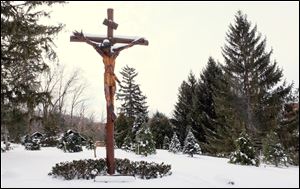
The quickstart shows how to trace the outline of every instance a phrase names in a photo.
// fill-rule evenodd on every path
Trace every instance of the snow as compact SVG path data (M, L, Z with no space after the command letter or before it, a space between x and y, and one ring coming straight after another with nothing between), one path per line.
M136 180L137 179L133 176L98 176L96 177L95 177L94 181L97 182L103 182L107 183L108 182L112 183L117 182L132 182Z
M183 188L192 187L263 187L276 188L299 187L299 166L281 167L277 168L269 165L261 165L260 167L236 165L228 163L228 159L224 158L218 158L201 155L194 155L194 157L189 157L188 155L180 153L176 154L163 150L157 150L156 155L140 156L133 153L118 149L115 150L115 158L127 158L134 161L144 160L151 162L171 164L172 168L172 175L161 178L147 180L135 179L130 182L94 182L94 180L76 180L66 181L61 179L53 178L48 175L55 163L81 159L94 159L93 150L86 150L84 147L82 152L74 153L65 153L61 150L54 147L42 147L40 151L28 151L24 149L24 146L13 144L13 150L1 154L1 187L31 187L35 188L40 187L68 187L102 188L115 187L127 188L148 187L179 187ZM97 147L97 158L104 158L106 155L104 147Z
M137 40L138 39L142 37L135 36L131 36L117 35L112 36L115 38L124 38L133 40ZM84 33L85 36L93 37L106 38L108 37L105 35L100 35L88 33Z

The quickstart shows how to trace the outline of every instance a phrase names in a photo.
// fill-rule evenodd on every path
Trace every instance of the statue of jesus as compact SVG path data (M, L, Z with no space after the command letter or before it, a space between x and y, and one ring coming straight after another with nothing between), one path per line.
M112 113L112 119L115 120L116 116L114 112L114 96L116 89L116 80L120 85L120 82L114 73L115 64L115 60L121 51L128 48L140 43L144 41L144 38L140 38L135 40L129 44L119 47L114 47L110 41L109 39L104 39L102 43L97 43L85 37L82 32L74 31L73 34L80 39L84 41L88 44L94 47L95 50L102 56L104 65L105 72L104 73L104 88L105 96L108 108Z

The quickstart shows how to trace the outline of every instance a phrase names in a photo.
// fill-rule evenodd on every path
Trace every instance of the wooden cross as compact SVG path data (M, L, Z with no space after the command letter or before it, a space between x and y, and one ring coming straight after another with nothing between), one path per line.
M136 40L136 37L123 37L113 36L113 30L118 28L118 24L113 21L113 9L107 9L107 19L103 20L103 24L107 26L107 36L103 36L87 35L84 36L92 41L102 43L104 39L109 39L109 40L112 44L119 43L124 43L129 44ZM109 107L107 102L107 114L106 133L106 155L108 171L109 174L112 175L115 173L114 149L114 119L112 119L112 112L111 108L108 108ZM73 42L86 42L81 39L73 35L74 36L70 36L70 41ZM144 39L144 40L139 41L138 45L148 45L148 41ZM113 99L113 96L109 95L112 97L109 99Z

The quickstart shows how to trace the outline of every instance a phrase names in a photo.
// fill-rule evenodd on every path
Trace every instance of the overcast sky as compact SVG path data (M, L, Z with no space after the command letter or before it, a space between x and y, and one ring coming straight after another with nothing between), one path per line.
M83 43L70 42L69 37L73 31L82 29L84 33L101 34L106 34L107 28L102 23L107 16L107 8L114 8L114 19L119 25L114 35L138 36L145 37L149 42L149 46L142 46L138 45L126 50L122 51L116 61L115 73L121 79L120 70L126 65L135 68L139 74L136 79L142 91L147 97L147 102L151 113L157 110L171 117L177 99L178 89L183 80L186 80L190 70L199 78L200 71L205 67L210 56L222 63L224 62L221 52L225 42L225 37L229 24L234 22L234 15L239 10L248 15L248 19L253 24L257 24L258 30L267 40L267 50L273 49L272 59L277 61L280 68L284 69L284 77L289 82L295 81L295 86L299 87L299 2L71 2L63 6L59 5L53 8L51 21L64 23L67 27L58 37L56 44L60 62L71 68L81 68L83 77L87 80L88 86L85 94L89 98L88 107L91 111L95 111L98 121L103 111L105 113L105 101L103 87L103 77L104 67L101 58L92 47Z

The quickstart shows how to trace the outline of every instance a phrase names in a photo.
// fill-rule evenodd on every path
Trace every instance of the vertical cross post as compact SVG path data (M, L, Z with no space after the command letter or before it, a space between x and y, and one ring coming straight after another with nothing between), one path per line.
M107 37L111 42L115 42L112 40L114 40L113 35L113 30L116 29L117 29L118 25L118 24L113 21L113 9L107 9L107 20L106 18L103 22L103 24L107 26Z
M107 104L107 115L106 134L106 155L108 171L108 174L112 175L115 173L115 169L114 150L114 121L112 118L112 112L114 108L115 107L109 107L115 103L111 102L111 104ZM107 14L108 18L107 25L107 36L112 42L113 36L114 23L113 20L113 9L107 9ZM114 100L113 94L109 94L112 101ZM110 91L112 91L111 86L109 90Z
M112 118L112 108L108 106L110 106L110 104L107 104L107 115L106 132L106 157L108 170L108 174L113 175L115 172L115 168L114 151L114 122ZM113 99L113 94L109 94L111 99ZM110 90L111 92L111 89Z
M112 29L111 24L109 24L107 28L107 37L110 39L114 38L113 37L113 27ZM113 22L113 9L107 9L107 12L108 22L111 23Z

